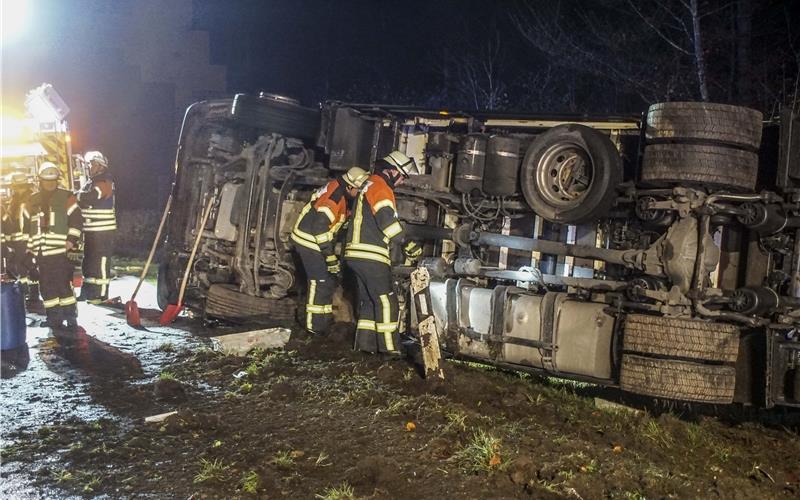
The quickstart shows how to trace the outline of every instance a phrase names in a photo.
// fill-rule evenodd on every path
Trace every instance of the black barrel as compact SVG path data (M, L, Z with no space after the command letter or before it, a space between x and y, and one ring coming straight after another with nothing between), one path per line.
M489 138L486 159L483 182L483 192L491 196L510 196L518 192L518 180L520 165L520 141L513 137L495 135Z
M486 159L487 136L483 134L469 134L462 141L458 149L455 170L454 188L457 192L464 193L469 193L473 191L481 191L483 186L483 178Z

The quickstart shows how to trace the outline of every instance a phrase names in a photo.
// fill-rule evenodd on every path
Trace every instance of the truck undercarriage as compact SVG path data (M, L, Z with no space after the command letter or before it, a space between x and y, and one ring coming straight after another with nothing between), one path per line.
M189 278L186 303L209 318L289 320L295 317L304 282L289 246L289 233L300 211L314 190L353 165L367 167L395 148L415 159L421 171L396 191L397 209L408 237L423 245L433 311L443 350L451 355L612 386L653 397L702 402L800 406L800 164L797 160L798 125L788 112L776 123L763 124L760 113L743 108L705 103L666 103L652 106L644 117L553 116L424 110L415 108L327 102L317 111L278 95L240 96L195 104L187 110L179 142L166 254L159 268L159 298L162 305L174 299L194 240L200 237L200 248ZM401 330L415 334L418 316L409 293L411 271L396 248L393 269L402 303ZM200 228L203 206L213 206L209 223Z

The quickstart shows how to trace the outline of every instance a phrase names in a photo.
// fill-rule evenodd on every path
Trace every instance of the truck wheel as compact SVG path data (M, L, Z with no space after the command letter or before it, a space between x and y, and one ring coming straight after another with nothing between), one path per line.
M714 189L727 189L751 191L755 188L758 169L758 157L756 153L727 147L695 144L656 144L645 147L640 180L653 185L669 185L677 183L691 183Z
M739 329L733 325L638 314L629 314L624 321L623 351L719 362L735 362L738 355Z
M223 285L217 284L211 286L207 293L205 309L205 313L209 316L231 320L250 321L268 320L279 321L294 320L297 307L295 301L290 298L272 299L247 295L240 292L232 285Z
M577 224L592 221L605 215L614 203L616 196L615 188L622 179L622 161L614 145L608 137L592 128L576 124L567 124L554 127L537 137L528 148L521 167L521 185L523 194L530 207L539 215L550 221L558 223Z
M318 110L302 107L295 101L289 98L268 94L263 94L257 97L244 94L237 94L234 98L231 113L233 119L245 125L260 129L265 132L281 134L285 136L309 140L316 140L320 125L321 116Z
M166 309L167 305L176 303L178 296L178 290L175 285L176 281L174 276L171 276L169 262L161 262L158 267L157 280L157 302L158 306L162 311Z
M763 114L755 110L732 105L698 102L667 102L651 105L648 111L646 122L646 137L649 143L667 142L702 141L754 150L759 148L761 140Z
M620 385L623 390L641 395L679 400L723 404L728 404L733 401L736 371L734 367L725 365L708 365L677 360L649 358L626 354L622 358L622 364L620 374Z

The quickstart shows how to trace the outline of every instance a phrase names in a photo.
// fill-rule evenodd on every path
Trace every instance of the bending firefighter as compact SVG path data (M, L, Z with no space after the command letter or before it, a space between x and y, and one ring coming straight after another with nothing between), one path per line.
M84 278L79 300L85 300L94 305L107 300L110 280L110 258L114 249L114 237L117 230L115 208L115 188L113 179L108 171L108 162L105 156L97 151L86 152L85 159L89 167L90 180L78 194L78 201L84 220L83 228L84 234L84 255L82 270Z
M76 300L72 286L73 266L67 256L67 251L75 247L80 239L83 220L76 198L71 192L57 187L61 172L56 165L45 161L39 170L40 191L31 196L29 204L25 206L26 222L29 236L28 249L38 265L40 276L40 292L44 303L48 327L61 327L65 321L68 327L77 327Z
M39 298L38 273L34 266L30 266L30 259L27 252L28 240L28 233L25 226L25 222L29 217L26 207L29 203L33 187L28 181L27 177L24 173L18 172L10 176L11 195L3 218L2 231L7 246L3 256L6 260L7 270L18 279L25 289L28 310L41 310L42 306Z
M358 282L359 304L356 337L356 347L360 350L373 353L399 354L398 315L398 302L392 286L390 248L392 242L401 240L403 230L398 218L393 189L401 184L409 175L410 169L416 169L415 163L403 153L396 151L375 163L375 174L370 176L358 194L352 222L348 230L344 255L348 266L354 271ZM403 246L405 257L413 262L419 258L422 252L421 248L412 241Z
M333 321L332 297L337 283L337 276L340 272L340 264L335 252L335 240L338 232L347 219L348 201L353 199L368 176L365 170L354 167L315 192L309 202L302 210L295 225L291 237L295 244L295 248L302 261L308 280L308 294L306 306L306 329L315 333L323 333Z

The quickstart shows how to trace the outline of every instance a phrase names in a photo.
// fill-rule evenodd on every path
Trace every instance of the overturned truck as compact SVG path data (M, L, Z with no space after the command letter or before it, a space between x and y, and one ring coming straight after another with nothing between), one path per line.
M329 102L314 110L280 95L237 95L231 99L198 102L187 110L180 137L165 257L159 267L158 288L161 305L174 301L194 241L199 239L200 249L190 271L185 304L209 317L291 320L301 306L304 283L289 246L289 234L300 211L315 189L352 166L368 167L395 148L415 159L421 172L397 190L397 209L409 237L424 245L423 265L432 277L429 290L442 350L450 355L617 387L632 393L677 400L766 406L800 406L800 124L790 112L766 124L759 112L740 107L706 103L664 103L652 105L644 116L555 116L484 112L465 112ZM398 251L393 268L399 297L404 297L400 331L415 332L417 313L409 293L409 269ZM208 222L200 228L205 206L212 207Z

